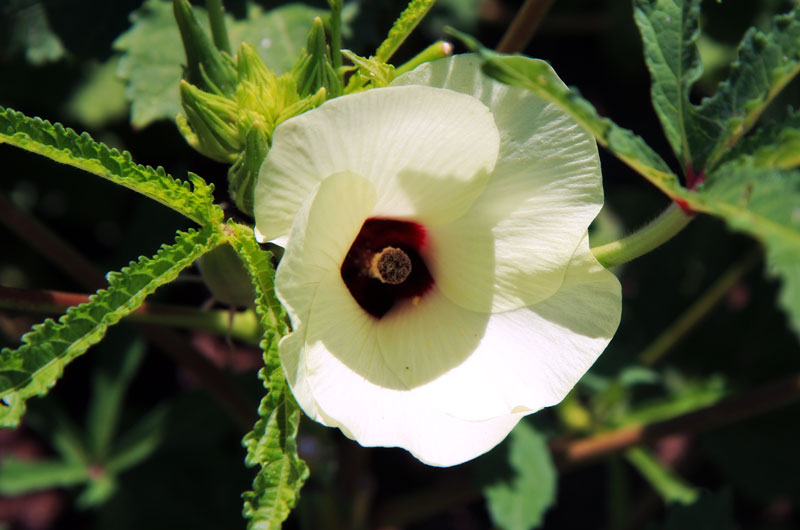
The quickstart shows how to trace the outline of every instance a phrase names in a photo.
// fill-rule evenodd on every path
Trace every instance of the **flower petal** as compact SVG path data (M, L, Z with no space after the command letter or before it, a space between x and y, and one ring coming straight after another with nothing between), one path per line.
M447 344L448 337L458 338L462 332L455 322L475 322L480 314L440 302L431 305L431 309L446 317L426 312L428 308L388 315L378 333L383 356L414 393L422 400L445 413L465 420L479 421L511 413L530 413L561 401L607 346L618 326L621 309L620 285L615 276L599 265L589 250L588 237L584 237L568 268L564 282L557 293L543 302L514 311L490 315L488 321L474 329L480 334L479 342L463 362L443 373L439 366L439 355L449 358L456 346ZM402 362L420 372L430 372L437 377L426 380L422 376L414 380L397 363Z
M484 191L465 215L447 225L431 227L432 249L429 258L432 275L445 294L460 305L476 311L495 312L512 310L544 300L555 292L562 282L566 265L603 203L602 181L596 144L593 138L557 107L527 91L496 82L481 73L479 59L471 54L425 64L395 80L395 84L437 86L472 95L491 108L501 137L500 150L494 172Z
M305 344L284 340L281 344L281 356L285 364L293 364L299 368L288 377L298 401L312 418L326 425L340 428L344 434L365 446L403 447L426 464L442 466L455 465L479 456L501 442L523 415L510 414L483 422L473 422L457 419L433 407L416 393L407 390L385 361L378 346L377 331L383 323L369 316L355 303L341 280L332 274L328 281L322 282L316 292L311 311L311 320L293 333L304 336Z
M276 129L271 149L260 171L255 193L255 217L258 230L269 240L286 234L299 207L320 181L335 173L349 171L364 177L375 186L379 199L374 213L379 216L397 218L412 218L423 224L436 224L448 221L464 213L483 189L496 162L499 145L499 134L489 109L475 98L438 88L415 86L382 88L331 100L320 107L285 122Z
M307 320L314 291L322 278L326 278L332 270L338 274L342 261L365 220L374 207L376 200L374 187L366 180L352 173L342 171L319 183L297 213L289 238L291 242L287 247L276 274L276 293L288 312L293 324Z

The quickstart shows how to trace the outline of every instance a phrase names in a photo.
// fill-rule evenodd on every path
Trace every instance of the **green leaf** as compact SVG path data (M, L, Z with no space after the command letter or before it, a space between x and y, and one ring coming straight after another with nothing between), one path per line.
M69 463L56 460L24 460L11 456L5 456L0 465L0 492L4 495L19 495L30 492L57 487L70 486L86 482L89 477L89 470L85 465L78 463Z
M197 258L220 244L224 240L221 233L208 227L200 231L191 230L187 233L179 233L174 245L164 245L152 259L143 257L116 273L108 273L108 288L97 292L88 302L71 308L57 322L50 319L34 326L32 331L22 336L22 345L16 349L3 349L0 353L0 426L16 426L25 410L25 400L32 396L45 394L61 375L65 366L102 338L109 326L114 325L141 305L146 297L162 285L175 279L180 271L192 264Z
M800 171L755 167L748 158L725 164L710 176L706 184L696 194L690 193L685 194L685 202L692 209L722 217L733 229L745 232L756 238L764 245L768 270L783 281L779 302L789 314L791 327L800 335L800 205Z
M629 130L619 127L610 120L599 116L593 106L576 92L566 87L547 62L518 55L504 55L495 53L483 47L469 36L450 30L453 34L462 39L471 48L477 51L484 60L483 70L488 75L504 83L529 90L546 100L558 106L595 137L598 143L606 148L618 158L642 175L654 185L670 197L678 196L681 189L677 178L660 156L647 145L642 139Z
M0 50L5 57L10 56L23 51L27 60L32 65L40 66L63 58L66 52L63 44L59 37L54 33L47 18L47 14L43 3L24 0L7 0L0 17Z
M278 339L289 332L284 311L274 294L274 269L271 262L271 253L262 250L255 241L252 229L239 225L230 225L236 233L231 242L251 275L257 295L256 308L265 330L262 346L265 364L259 375L268 391L259 408L260 417L253 430L245 436L243 442L248 452L245 460L248 465L261 467L253 483L253 490L243 493L244 503L243 514L248 520L248 529L279 529L297 502L299 492L309 473L307 465L298 457L296 439L301 412L287 385L278 354Z
M690 506L678 506L669 511L666 521L663 525L657 526L653 525L647 526L648 530L704 530L708 529L721 530L734 530L739 528L734 518L732 498L729 492L724 491L720 493L706 493Z
M131 15L132 26L115 41L114 48L122 53L118 74L127 81L127 97L132 102L131 123L138 128L143 128L154 121L162 119L174 119L181 111L178 86L186 60L179 32L173 16L171 2L159 0L147 0L142 7ZM279 73L288 71L300 55L314 18L325 12L300 4L290 4L265 12L254 4L249 4L246 18L241 20L225 16L231 43L236 50L241 42L251 43L268 66ZM206 24L207 18L205 10L201 8L194 8L201 24Z
M378 62L386 63L424 17L435 3L435 0L412 0L394 23L385 40L376 51L375 58Z
M103 63L90 62L85 70L84 79L71 95L66 103L66 111L71 118L78 121L87 127L97 129L114 120L123 118L127 115L129 106L124 94L125 89L124 84L116 74L118 59L114 57Z
M773 99L800 71L800 21L797 7L787 14L775 16L769 31L765 33L752 28L746 33L739 47L737 60L733 63L728 81L721 83L713 97L704 100L698 109L698 118L707 132L707 138L697 137L697 145L692 146L694 151L695 167L714 167L731 147L737 143L750 129Z
M689 99L690 88L701 76L703 69L695 43L699 36L700 0L634 0L634 17L642 37L646 62L652 78L651 92L653 105L660 120L668 141L684 168L693 167L689 141L689 135L694 133L695 120L694 116L695 110Z
M753 134L742 141L723 158L723 162L731 161L744 156L749 156L752 164L757 167L788 169L800 167L800 110L796 111L789 109L779 120L763 126Z
M666 503L693 504L699 496L699 491L687 483L678 475L664 466L649 449L635 447L625 451L625 457L641 474L651 485Z
M508 443L509 463L516 475L511 479L490 485L484 489L489 511L495 525L505 530L525 530L537 527L542 523L545 513L555 500L557 475L545 437L534 429L528 422L522 420L512 432Z
M188 173L191 183L178 180L165 173L163 168L153 168L135 164L127 151L122 152L95 141L86 133L79 135L71 129L36 118L30 118L18 112L0 106L0 143L7 143L44 156L52 160L84 170L136 191L169 207L203 225L220 223L224 215L221 209L213 204L213 186L205 183L199 176Z

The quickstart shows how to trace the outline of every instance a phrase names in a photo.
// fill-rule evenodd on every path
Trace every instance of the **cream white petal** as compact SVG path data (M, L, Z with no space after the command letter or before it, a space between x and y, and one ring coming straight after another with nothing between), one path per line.
M376 201L375 190L371 183L352 173L342 171L319 183L298 211L289 238L289 242L276 274L276 292L293 322L306 320L309 309L309 302L321 278L328 276L329 271L335 270L338 274L342 262L364 221L373 209Z
M594 139L558 108L528 91L504 85L482 75L476 56L464 55L425 64L395 80L395 84L410 85L419 84L437 86L472 95L491 109L500 133L500 150L494 172L484 191L465 215L448 225L431 227L432 248L429 258L433 276L444 293L457 303L472 310L497 312L520 308L546 299L558 289L563 279L565 267L603 202L600 165Z
M382 355L410 389L431 406L455 417L472 421L479 421L511 413L529 413L560 402L607 346L618 326L621 308L620 285L615 276L599 265L592 255L585 236L571 261L561 288L550 298L532 306L508 312L488 315L472 312L441 300L434 300L411 311L388 314L378 332ZM467 354L461 348L472 346L473 350ZM443 366L443 359L450 361L449 366ZM402 370L405 365L413 370Z
M311 394L298 398L312 418L327 425L340 428L344 434L365 446L402 447L427 464L441 466L455 465L479 456L503 440L523 414L509 414L481 422L464 421L441 411L404 386L388 364L378 344L377 333L383 323L367 315L353 300L335 273L326 281L321 283L315 294L308 323L295 331L304 337L305 345L281 343L281 358L296 357L300 367L290 381L296 396L304 389Z
M271 148L261 168L255 191L255 217L258 230L269 240L288 233L295 214L302 203L321 181L338 172L349 171L364 177L376 187L378 199L374 215L397 218L413 218L422 224L440 224L462 215L482 191L496 163L500 139L490 110L475 98L448 90L421 86L408 86L379 89L333 99L316 109L286 121L276 129Z

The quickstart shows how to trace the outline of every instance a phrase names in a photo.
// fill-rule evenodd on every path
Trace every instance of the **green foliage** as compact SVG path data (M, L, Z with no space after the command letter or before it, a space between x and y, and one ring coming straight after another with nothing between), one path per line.
M160 167L156 169L135 164L128 152L122 152L95 141L86 133L79 135L71 129L36 118L30 118L18 112L0 106L0 143L7 143L89 172L136 191L169 207L203 225L215 224L222 220L223 211L213 204L213 188L196 175L189 174L190 183L177 180L169 175Z
M435 0L412 0L406 8L395 22L390 30L386 39L378 48L375 55L375 59L379 62L386 63L424 17L435 3Z
M109 288L97 292L88 302L71 308L57 322L49 319L33 327L32 331L23 336L21 346L15 349L2 349L0 357L0 426L15 426L25 412L25 400L32 396L45 394L61 375L65 366L104 337L107 329L141 305L146 297L162 285L175 279L180 271L192 264L198 257L221 243L222 235L210 227L200 230L179 234L174 245L164 245L152 259L143 257L116 273L108 273Z
M689 101L689 90L703 72L696 44L699 34L700 0L636 0L635 5L635 18L640 30L645 49L645 58L652 77L653 104L669 141L687 173L712 170L730 148L749 131L772 100L800 70L800 23L796 9L787 14L776 16L769 31L763 33L752 27L742 40L728 80L720 84L715 94L696 107Z
M64 57L66 51L60 38L53 31L48 20L44 5L38 2L32 3L25 0L7 0L6 5L0 9L0 52L5 56L12 56L18 53L24 53L25 57L29 63L39 66L49 62L56 61Z
M84 483L89 477L89 471L86 466L79 462L67 462L53 459L31 460L20 459L12 456L8 456L3 459L2 467L0 467L0 493L9 496L13 496L34 491L57 487L71 486Z
M525 530L537 527L543 522L544 515L555 500L557 475L545 437L537 431L527 421L523 421L512 431L508 443L508 462L514 473L513 477L487 486L484 490L490 514L495 525L504 530Z
M774 122L764 125L753 134L742 141L723 158L722 163L733 160L744 156L750 156L750 160L755 166L772 168L789 169L800 166L800 110L790 110Z
M765 168L757 168L747 158L725 164L709 178L697 195L687 195L688 203L694 209L722 217L734 229L743 231L755 237L764 245L769 271L781 278L783 283L780 299L781 304L790 316L790 323L795 332L800 334L800 209L800 171Z
M248 520L248 529L279 529L296 503L302 486L309 475L308 467L297 455L296 437L301 415L301 411L288 388L278 354L278 340L289 332L284 311L274 294L274 269L271 262L271 254L262 250L255 241L252 230L240 225L228 225L235 232L231 243L250 272L256 292L256 309L260 317L265 333L261 346L264 352L265 367L258 373L268 391L259 407L260 418L251 432L246 435L243 441L247 451L246 463L250 466L261 466L253 483L253 491L245 492L243 514Z
M86 69L85 79L71 95L66 105L66 110L71 119L77 120L87 127L96 129L101 127L113 120L126 117L128 112L128 103L125 97L125 87L123 81L116 76L117 60L113 59L103 63L92 63Z
M700 0L634 0L634 17L641 33L647 65L652 75L651 93L653 105L657 113L668 141L684 168L690 167L692 163L689 136L694 133L696 108L689 101L689 93L692 86L701 76L703 69L695 44L700 34L699 24Z
M706 133L706 138L697 138L698 144L694 149L695 167L714 167L724 154L749 131L775 96L800 72L800 24L797 7L789 13L775 17L768 32L762 32L752 27L744 37L738 49L738 58L732 65L728 80L720 84L714 96L703 101L698 109L698 119Z
M159 119L174 119L181 111L178 84L181 78L181 67L186 61L179 32L174 20L171 3L163 0L148 0L131 16L132 26L115 41L114 48L122 52L118 74L128 82L127 95L132 104L131 111L131 123L139 129ZM301 4L288 4L266 12L254 4L248 4L246 19L238 20L226 15L226 19L230 41L235 50L243 42L252 43L260 56L268 66L279 73L288 71L293 65L305 43L314 18L324 12ZM206 22L205 9L194 8L201 26Z

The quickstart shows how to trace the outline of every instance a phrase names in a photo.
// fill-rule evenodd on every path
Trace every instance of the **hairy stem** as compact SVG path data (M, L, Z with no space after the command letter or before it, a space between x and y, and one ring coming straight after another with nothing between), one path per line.
M667 328L646 348L640 353L640 361L650 367L658 361L697 325L700 321L706 317L719 302L761 259L761 253L759 249L754 249L738 261L720 276L716 280L686 311Z
M527 46L541 22L544 18L555 0L526 0L524 4L520 9L495 50L500 53L509 53L520 52Z
M656 218L635 232L621 239L591 249L595 257L604 267L609 268L629 262L657 248L669 240L687 226L694 216L686 213L677 203L673 202Z

